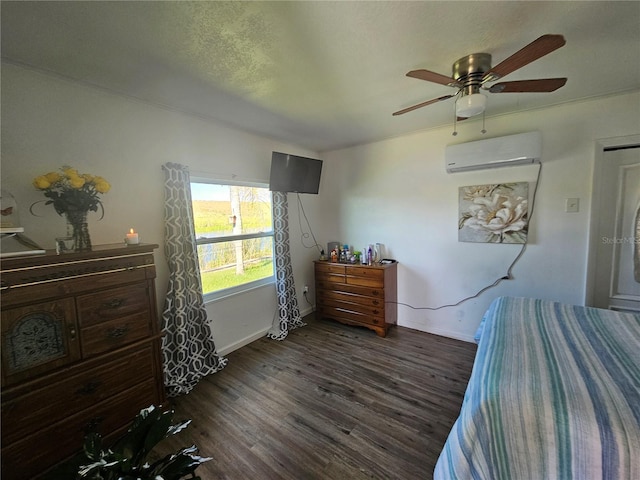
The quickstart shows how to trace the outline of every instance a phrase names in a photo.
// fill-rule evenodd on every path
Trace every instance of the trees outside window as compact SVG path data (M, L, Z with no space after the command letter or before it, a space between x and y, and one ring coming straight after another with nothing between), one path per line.
M195 231L203 291L206 301L254 288L274 281L273 242L273 229L271 199L271 193L266 186L210 183L199 179L191 184Z

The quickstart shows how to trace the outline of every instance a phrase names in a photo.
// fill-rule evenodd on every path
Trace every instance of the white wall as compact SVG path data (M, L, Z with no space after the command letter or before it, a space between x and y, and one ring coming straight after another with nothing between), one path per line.
M41 209L42 218L29 215L28 206L44 197L30 185L33 178L66 163L107 178L114 187L104 197L105 219L90 218L91 237L95 244L120 242L128 228L137 228L144 242L162 245L157 251L159 303L164 296L167 275L163 249L163 176L160 166L169 161L190 165L191 171L267 182L272 149L315 157L317 152L248 134L215 123L11 65L2 64L2 187L11 191L20 204L22 221L29 236L47 248L53 248L53 238L65 232L65 222L50 209ZM443 156L445 145L481 139L479 120L459 123L459 136L452 137L450 127L416 133L357 147L325 153L320 194L300 196L318 242L322 245L335 240L357 246L377 242L385 244L388 256L399 259L399 301L415 307L438 307L472 295L501 276L519 251L519 246L457 243L458 187L473 184L535 180L536 167L530 166L449 175L445 173ZM544 166L530 231L530 244L513 271L514 278L459 306L435 311L398 306L400 325L470 341L487 305L498 295L526 295L584 304L592 176L596 140L639 133L640 93L633 93L487 119L487 138L535 130L542 131ZM270 327L276 304L273 286L208 305L218 349L225 353L263 335ZM293 266L301 309L310 311L300 292L306 283L311 287L310 298L314 298L312 260L318 257L311 238L302 238L296 196L289 195ZM564 213L564 199L570 197L580 198L580 213ZM427 109L411 114L428 115Z
M475 293L504 275L521 247L515 245L459 243L457 239L458 191L459 186L528 180L532 194L538 166L526 166L453 174L446 174L443 157L445 145L481 139L481 120L469 120L458 124L459 136L453 137L451 127L418 133L325 154L326 174L324 179L339 225L336 240L357 246L377 242L385 244L389 256L399 260L398 301L419 308L451 304ZM459 306L437 310L413 309L399 304L399 325L470 341L490 301L500 295L533 296L579 304L585 302L585 291L593 163L597 139L635 134L640 128L640 94L633 93L486 119L487 138L536 130L541 131L543 140L542 172L526 251L513 270L514 278ZM565 198L580 198L580 212L564 213ZM411 114L429 115L425 109Z
M3 63L1 100L2 156L2 185L16 197L26 234L45 248L54 248L54 237L64 234L67 225L50 206L39 205L36 210L42 217L31 216L29 205L45 198L32 185L33 178L66 164L76 167L81 171L103 176L112 184L111 191L102 196L105 213L103 220L93 213L88 217L93 244L120 243L131 226L139 231L143 242L160 244L156 254L158 300L161 308L166 289L167 271L163 248L163 204L164 200L162 163L173 162L188 165L192 173L210 173L228 180L233 174L240 180L268 182L272 149L307 156L317 156L315 152L241 132L212 122L26 69ZM206 307L212 320L218 351L225 353L265 334L271 325L276 306L274 286L270 286L210 304ZM310 311L301 294L303 285L313 283L312 259L317 258L317 250L305 248L301 245L296 196L290 195L291 249L302 313ZM321 186L320 195L302 195L305 208L314 228L324 193Z

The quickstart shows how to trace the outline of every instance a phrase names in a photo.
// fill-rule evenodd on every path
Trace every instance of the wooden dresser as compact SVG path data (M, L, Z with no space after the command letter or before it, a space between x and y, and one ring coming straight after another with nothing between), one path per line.
M397 263L382 265L369 266L357 264L347 264L322 261L315 261L316 313L319 318L327 318L336 320L343 323L366 327L373 330L380 336L386 336L388 329L397 322Z
M160 404L165 401L160 347L160 337L154 284L155 274L153 251L158 246L141 244L133 246L115 245L94 246L92 251L57 255L53 251L46 254L4 258L0 266L2 385L1 412L1 475L3 480L31 479L80 450L86 433L97 430L108 442L124 432L141 408Z

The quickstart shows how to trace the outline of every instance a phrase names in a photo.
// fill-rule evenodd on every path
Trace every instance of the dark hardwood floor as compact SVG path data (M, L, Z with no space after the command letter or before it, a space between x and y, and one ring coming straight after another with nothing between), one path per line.
M202 380L190 394L172 400L177 419L192 418L192 424L184 431L163 443L159 451L164 454L195 443L202 456L214 457L195 471L204 479L283 479L292 480L315 479L341 480L374 479L430 479L440 451L459 410L475 353L475 345L400 327L393 327L386 338L380 338L372 331L328 321L316 321L312 315L304 319L309 325L292 331L283 342L263 338L227 355L230 362L225 369Z

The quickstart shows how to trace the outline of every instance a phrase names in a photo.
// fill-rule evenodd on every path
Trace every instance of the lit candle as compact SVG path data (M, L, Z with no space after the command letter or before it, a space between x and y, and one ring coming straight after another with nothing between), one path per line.
M138 233L135 233L133 228L131 228L129 233L126 234L125 243L129 245L138 244L139 242L139 238Z

